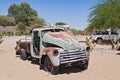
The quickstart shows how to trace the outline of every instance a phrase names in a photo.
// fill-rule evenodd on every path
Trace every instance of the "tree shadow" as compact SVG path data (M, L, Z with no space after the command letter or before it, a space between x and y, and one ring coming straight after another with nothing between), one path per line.
M58 75L61 74L67 74L76 73L84 71L85 70L80 69L80 67L78 66L71 66L73 67L69 67L61 68L60 66ZM47 72L45 69L43 64L40 65L39 62L39 60L34 58L30 59L32 58L28 58L27 61L30 61L31 65L32 64L38 65L40 70L43 70ZM20 58L19 54L18 56L17 54L16 58ZM26 60L25 59L25 61L26 61Z
M115 54L118 55L120 55L120 53Z
M20 59L20 55L17 55L16 58L18 58L19 57Z
M59 71L58 75L61 74L67 74L76 73L84 71L85 70L80 69L80 66L71 66L73 67L69 67L63 68L59 67ZM31 61L31 64L34 64L39 66L39 70L43 70L43 71L47 72L45 69L43 64L41 64L40 66L39 61L38 59L32 59L28 61ZM49 72L48 71L48 73L49 73Z
M30 63L36 65L40 66L40 68L38 69L42 70L40 69L44 70L44 66L39 64L39 59L33 58L28 58L27 61L30 61ZM20 55L17 55L16 58L20 58ZM26 60L22 60L25 61L26 61Z
M103 42L98 45L112 45L111 41L103 41ZM97 44L98 44L98 43L97 42Z
M73 66L73 67L61 68L59 70L59 74L67 74L76 73L84 71L85 70L80 69L80 67L78 66Z
M37 59L32 58L28 58L25 60L22 61L26 61L26 60L31 62L31 64L39 65L39 60ZM20 55L17 55L16 58L20 58ZM22 60L22 59L21 58L21 60Z
M32 62L30 63L32 64L39 65L39 60L37 59L27 59Z

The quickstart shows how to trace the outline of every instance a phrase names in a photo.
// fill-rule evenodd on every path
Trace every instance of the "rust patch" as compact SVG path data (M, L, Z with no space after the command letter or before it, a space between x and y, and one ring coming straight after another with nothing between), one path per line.
M61 33L54 34L50 33L49 35L53 37L62 39L68 42L69 42L69 40L64 34L63 32L63 34Z
M77 39L74 35L73 33L69 32L64 32L69 35L74 39L77 40Z
M48 48L44 48L43 51L44 52L46 53L55 51L56 50L60 50L58 49Z
M48 52L52 52L54 50L51 48L44 48L43 51L44 52L47 54Z

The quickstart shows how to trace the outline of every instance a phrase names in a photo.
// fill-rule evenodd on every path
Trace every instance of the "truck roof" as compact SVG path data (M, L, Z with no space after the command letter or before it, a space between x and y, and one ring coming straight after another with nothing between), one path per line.
M42 31L43 30L55 29L60 29L65 30L63 28L53 27L46 27L42 28L37 28L33 29L33 31L38 30Z

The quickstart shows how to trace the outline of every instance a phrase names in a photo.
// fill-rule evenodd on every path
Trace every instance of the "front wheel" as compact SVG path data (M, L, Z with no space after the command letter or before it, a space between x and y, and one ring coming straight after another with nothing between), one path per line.
M47 58L46 56L44 64L45 67L44 67L47 72L49 72L54 75L57 74L58 74L59 68L58 66L53 66L53 65L50 60L48 56Z
M88 68L88 63L89 65L88 60L87 61L86 59L84 64L81 64L81 69L84 70Z
M98 44L100 44L104 41L100 38L98 38L97 41Z

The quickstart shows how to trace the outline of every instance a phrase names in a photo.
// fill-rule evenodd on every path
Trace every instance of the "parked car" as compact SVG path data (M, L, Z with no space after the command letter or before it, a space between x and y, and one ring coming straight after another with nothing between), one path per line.
M116 38L117 40L118 33L117 32L109 31L107 31L107 30L102 32L96 31L92 36L91 34L91 39L96 42L100 44L101 43L103 43L103 41L110 41L112 39Z

